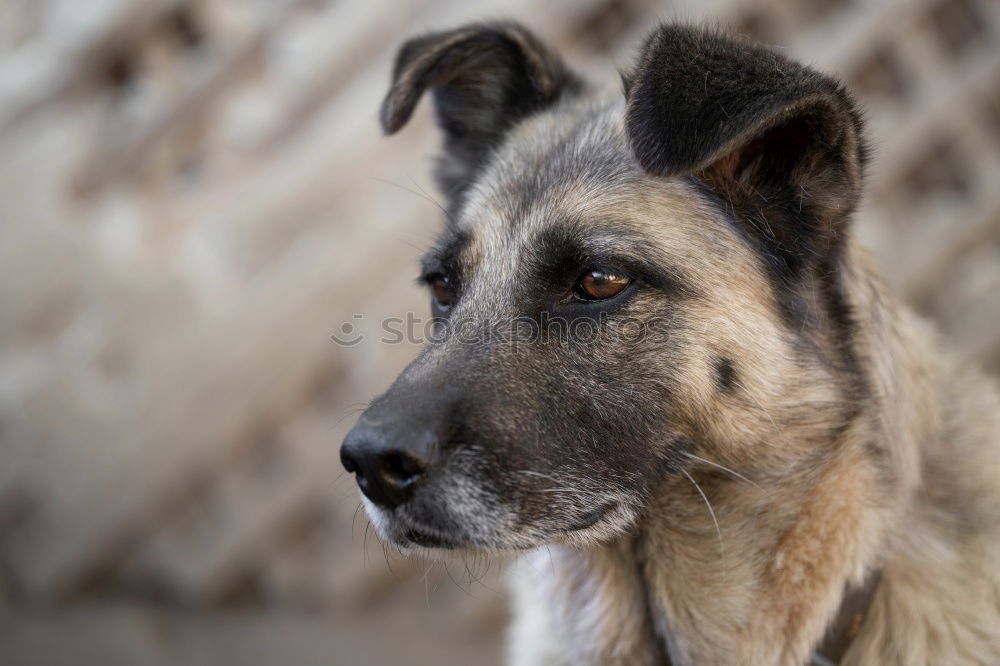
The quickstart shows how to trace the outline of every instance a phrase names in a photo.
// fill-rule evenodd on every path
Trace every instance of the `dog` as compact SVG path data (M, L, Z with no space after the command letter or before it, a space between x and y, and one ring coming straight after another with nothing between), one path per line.
M715 30L665 23L654 30L613 95L587 83L525 28L515 23L483 23L415 38L400 49L379 118L387 135L400 131L427 90L445 141L435 175L447 202L445 230L421 263L437 326L434 337L384 394L373 401L342 443L341 462L356 477L369 518L382 538L409 552L520 553L525 561L514 578L509 660L512 665L605 665L1000 664L1000 396L991 381L943 348L932 331L889 294L849 231L868 156L860 112L843 85L762 45Z

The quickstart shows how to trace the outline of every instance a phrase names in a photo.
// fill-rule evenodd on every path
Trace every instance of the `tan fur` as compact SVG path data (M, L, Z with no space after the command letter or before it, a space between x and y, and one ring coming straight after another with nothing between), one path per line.
M745 244L710 221L711 211L700 208L683 184L629 182L621 196L568 191L552 199L538 219L550 216L554 206L598 220L610 213L637 226L673 257L685 257L706 295L684 309L695 326L692 348L721 350L738 360L741 370L739 395L721 397L713 390L707 358L688 358L688 394L681 398L692 426L708 430L717 447L693 453L703 459L664 486L630 534L595 545L555 545L528 556L514 575L516 620L512 630L511 664L662 664L656 645L667 645L674 662L704 666L804 664L837 610L846 586L860 584L871 570L882 569L882 581L864 624L842 664L1000 664L1000 403L994 385L946 353L926 326L889 297L860 251L852 247L845 258L846 288L858 322L861 358L874 382L872 398L828 446L831 423L808 417L818 405L838 400L835 375L791 355L765 279ZM545 116L529 123L520 138L530 144L532 131L548 131ZM496 247L482 247L483 257L512 256Z

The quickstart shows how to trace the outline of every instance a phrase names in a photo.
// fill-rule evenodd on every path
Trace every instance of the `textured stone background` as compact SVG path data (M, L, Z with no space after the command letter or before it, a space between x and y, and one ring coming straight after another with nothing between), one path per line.
M611 85L657 17L710 18L760 38L846 79L864 100L876 152L858 231L879 256L888 278L914 306L938 322L948 340L996 372L1000 365L1000 4L993 0L549 0L545 1L373 0L4 0L0 5L0 664L165 664L497 664L505 610L497 585L498 563L428 568L387 555L368 532L350 481L342 476L336 450L358 411L415 354L415 346L368 344L338 348L328 338L357 312L362 330L382 317L426 310L426 298L413 284L417 257L432 237L439 218L427 166L437 144L426 104L402 134L383 140L374 121L395 48L408 35L483 17L518 17L563 51L571 63Z

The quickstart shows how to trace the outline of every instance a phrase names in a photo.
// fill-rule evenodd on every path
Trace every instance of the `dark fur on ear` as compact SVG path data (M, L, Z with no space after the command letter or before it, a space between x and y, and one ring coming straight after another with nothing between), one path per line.
M782 280L793 281L814 258L826 257L840 246L848 218L860 195L864 152L860 115L843 87L833 79L791 61L767 47L713 31L677 25L663 25L646 42L634 72L623 76L627 99L626 128L635 156L647 172L661 176L692 174L715 192L764 254L766 260Z
M566 91L579 89L580 83L556 55L552 53L528 30L516 23L469 24L454 30L430 34L408 41L398 52L390 89L381 107L380 119L386 133L395 133L407 122L424 91L429 88L433 90L438 123L445 133L445 155L436 172L443 192L452 199L458 196L481 166L485 158L515 123L553 103Z

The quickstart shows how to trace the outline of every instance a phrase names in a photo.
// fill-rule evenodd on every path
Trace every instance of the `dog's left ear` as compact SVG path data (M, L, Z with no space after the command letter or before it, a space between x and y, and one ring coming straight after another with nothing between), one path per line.
M783 57L767 47L709 31L676 25L661 26L646 42L634 73L623 77L627 96L626 130L636 157L646 171L657 176L693 174L715 192L765 252L768 260L783 278L794 278L810 260L827 254L840 244L850 215L860 196L863 156L860 116L843 87L834 80Z
M445 134L445 155L436 173L443 191L452 199L462 191L493 148L499 144L505 133L519 121L555 102L563 93L580 87L580 82L565 66L562 61L523 26L512 22L473 24L453 30L430 34L410 40L399 50L392 77L392 85L381 107L380 118L385 133L393 134L406 124L423 93L429 89L433 92L438 124Z

